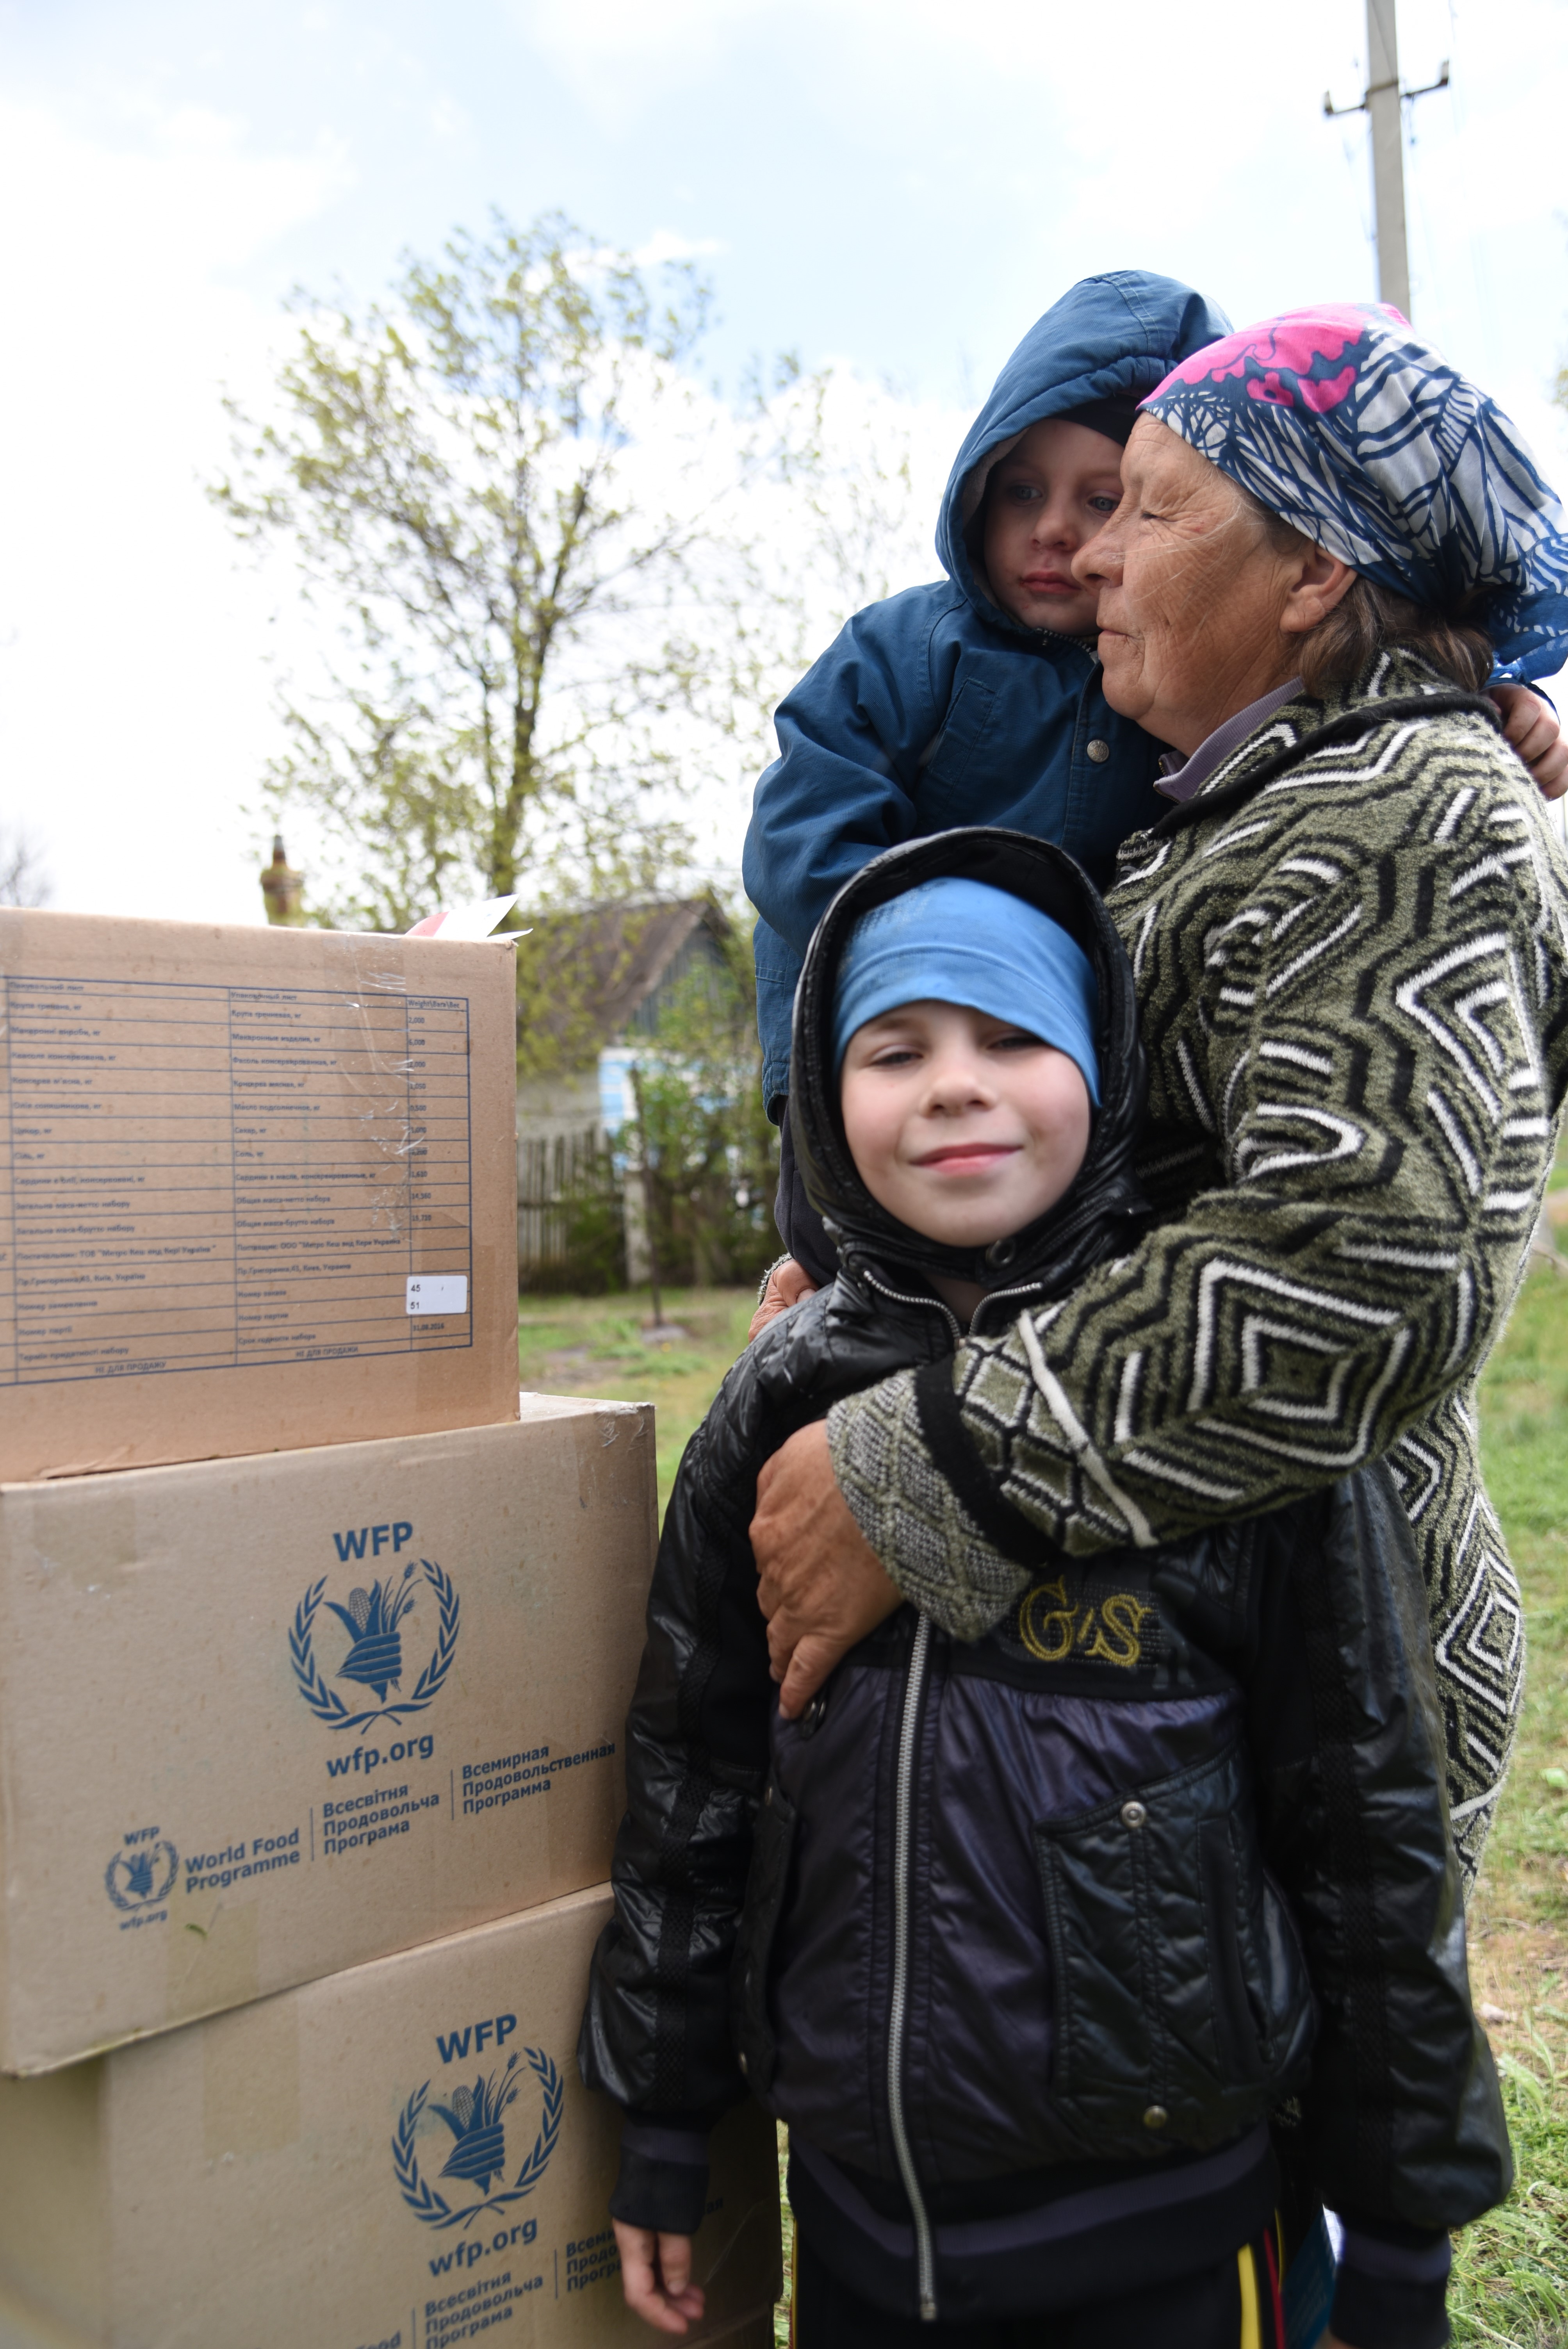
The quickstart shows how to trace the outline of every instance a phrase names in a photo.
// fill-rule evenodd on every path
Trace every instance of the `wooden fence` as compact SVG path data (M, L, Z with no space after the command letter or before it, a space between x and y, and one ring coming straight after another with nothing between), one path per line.
M546 1138L520 1138L518 1144L518 1232L520 1290L541 1292L600 1291L621 1285L624 1278L624 1232L620 1185L610 1153L598 1128L591 1127Z

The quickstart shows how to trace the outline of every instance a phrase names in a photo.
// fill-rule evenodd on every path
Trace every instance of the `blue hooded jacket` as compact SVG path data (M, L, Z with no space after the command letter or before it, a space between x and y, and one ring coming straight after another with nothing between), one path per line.
M1121 841L1164 811L1151 792L1160 745L1104 701L1098 658L1072 638L1023 626L993 602L975 575L965 537L989 467L1025 429L1096 398L1147 395L1177 361L1232 331L1225 315L1184 284L1145 272L1121 271L1081 281L1036 323L1009 358L957 455L944 494L935 541L946 578L895 595L855 616L776 712L780 755L759 779L744 855L744 885L759 915L755 944L765 1099L775 1114L788 1089L791 1008L804 948L829 903L855 871L883 850L915 837L969 823L1010 826L1062 845L1102 883Z

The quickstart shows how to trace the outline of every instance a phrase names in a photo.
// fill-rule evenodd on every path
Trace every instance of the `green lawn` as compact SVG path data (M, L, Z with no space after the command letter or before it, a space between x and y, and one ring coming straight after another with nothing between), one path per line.
M1519 2178L1509 2203L1460 2238L1452 2303L1456 2344L1558 2349L1568 2340L1568 1278L1538 1263L1530 1277L1481 1388L1482 1441L1489 1486L1502 1520L1524 1598L1529 1645L1525 1708L1513 1767L1470 1916L1472 1982L1501 2068Z
M523 1298L520 1310L520 1372L523 1389L632 1402L652 1402L655 1407L658 1495L661 1516L685 1445L705 1413L725 1372L744 1347L756 1298L754 1289L665 1289L661 1295L664 1328L678 1328L685 1336L655 1344L644 1336L653 1318L646 1290L599 1298Z
M1568 1278L1540 1263L1532 1272L1482 1386L1482 1437L1490 1487L1502 1519L1523 1592L1530 1651L1525 1707L1513 1769L1470 1918L1472 1978L1503 2076L1519 2177L1508 2205L1460 2238L1451 2310L1458 2349L1568 2349ZM656 1404L659 1495L662 1509L683 1447L743 1342L754 1300L750 1290L667 1291L663 1314L686 1334L654 1346L644 1334L651 1314L645 1292L605 1299L525 1299L520 1317L520 1356L523 1386ZM1568 1194L1568 1153L1563 1154L1553 1187ZM788 2341L782 2311L776 2338Z

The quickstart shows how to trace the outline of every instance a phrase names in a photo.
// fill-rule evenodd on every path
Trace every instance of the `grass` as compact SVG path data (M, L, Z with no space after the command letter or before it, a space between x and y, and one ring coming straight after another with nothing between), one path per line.
M1529 1648L1525 1702L1518 1744L1470 1920L1472 1983L1500 2066L1518 2170L1510 2201L1459 2238L1450 2306L1456 2344L1558 2349L1568 2343L1568 1280L1542 1263L1532 1270L1481 1387L1482 1446L1489 1487L1502 1521L1524 1599ZM1568 1190L1568 1164L1559 1164L1557 1185Z
M1501 2069L1518 2173L1509 2201L1458 2238L1450 2309L1456 2349L1568 2349L1568 1280L1541 1263L1532 1272L1481 1386L1481 1428L1487 1477L1522 1584L1530 1646L1526 1696L1516 1754L1470 1919L1471 1980ZM598 1299L525 1299L520 1318L520 1358L524 1386L656 1404L661 1510L684 1446L744 1341L754 1299L749 1289L667 1291L664 1317L686 1334L655 1344L645 1334L652 1314L645 1292ZM1554 1174L1553 1191L1568 1195L1568 1148ZM781 2303L775 2341L785 2349L789 2324ZM786 2205L786 2297L792 2236ZM1568 1218L1558 1243L1568 1248Z
M521 1301L519 1328L521 1383L527 1390L655 1403L658 1494L661 1517L685 1444L702 1419L725 1372L744 1348L757 1295L752 1288L665 1289L661 1297L664 1327L679 1329L681 1337L654 1342L646 1334L653 1319L646 1289L601 1298L526 1297Z

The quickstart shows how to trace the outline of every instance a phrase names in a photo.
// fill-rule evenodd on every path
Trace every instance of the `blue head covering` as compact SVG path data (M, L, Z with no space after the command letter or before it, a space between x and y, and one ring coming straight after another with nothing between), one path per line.
M839 969L834 1008L834 1068L840 1067L851 1035L870 1019L914 1000L939 1000L967 1006L1018 1026L1074 1059L1096 1107L1099 1102L1098 1054L1093 1038L1099 992L1091 964L1073 937L1051 917L1010 893L974 880L954 877L926 882L862 916L851 932Z
M1551 676L1568 657L1568 521L1514 425L1491 399L1452 367L1389 305L1327 305L1282 315L1232 335L1181 361L1142 406L1277 515L1369 579L1451 617L1472 617L1493 640L1498 681Z

